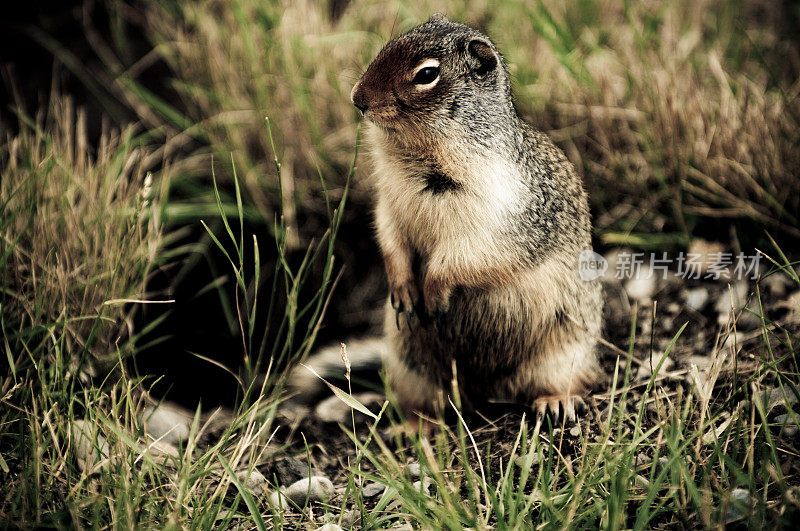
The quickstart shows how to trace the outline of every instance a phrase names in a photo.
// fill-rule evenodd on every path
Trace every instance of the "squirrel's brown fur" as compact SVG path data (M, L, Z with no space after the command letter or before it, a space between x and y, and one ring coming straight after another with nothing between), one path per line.
M594 347L601 328L602 299L599 281L583 281L578 274L578 254L591 248L588 204L581 182L562 152L546 137L519 119L512 103L509 77L502 58L486 35L437 15L386 45L353 88L352 101L366 117L365 139L373 165L370 181L376 196L375 221L391 292L385 319L386 363L393 392L406 411L430 412L439 392L449 391L454 361L462 400L471 406L492 398L518 400L573 416L573 399L585 393L599 373Z

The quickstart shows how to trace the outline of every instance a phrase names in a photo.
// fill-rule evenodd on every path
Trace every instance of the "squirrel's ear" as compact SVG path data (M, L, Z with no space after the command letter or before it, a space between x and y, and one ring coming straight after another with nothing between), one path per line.
M468 62L470 67L477 75L482 76L490 72L495 69L498 63L498 58L491 44L483 38L473 38L468 43L466 47L468 54Z

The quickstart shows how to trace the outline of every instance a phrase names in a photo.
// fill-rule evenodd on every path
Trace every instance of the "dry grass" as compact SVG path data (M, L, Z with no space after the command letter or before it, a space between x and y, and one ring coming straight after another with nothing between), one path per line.
M280 199L285 200L288 229L309 220L301 214L322 209L318 175L344 175L358 117L349 102L349 89L386 40L420 22L435 10L487 30L504 51L516 82L516 95L521 112L555 137L585 177L598 216L597 225L609 241L626 241L629 232L669 231L673 243L684 245L708 218L743 219L795 236L800 202L791 191L800 181L799 56L781 25L787 15L780 4L756 2L742 5L716 1L629 4L606 0L514 3L499 9L485 3L432 2L416 8L403 2L351 3L337 19L313 2L293 2L285 5L242 0L232 2L167 0L149 4L147 26L160 53L175 72L175 85L185 105L193 134L203 137L224 160L232 153L254 204L270 220ZM280 191L269 164L269 151L262 124L268 115L282 136L277 140L284 167ZM298 230L304 239L320 227L311 224ZM368 198L357 195L354 199L366 205Z
M512 63L532 66L535 81L518 87L524 100L543 103L540 120L551 129L583 173L600 212L600 229L652 231L667 227L689 237L704 218L744 218L797 235L798 197L790 191L800 183L800 159L796 147L800 142L798 84L797 72L800 58L791 43L781 37L779 23L781 7L771 4L736 7L712 1L638 4L625 7L616 2L594 2L596 19L587 19L572 3L554 11L555 20L550 21L542 8L532 10L533 28L547 37L538 39L534 31L510 41ZM780 71L773 71L767 61L780 60ZM537 42L537 47L522 46L522 42ZM768 13L755 14L759 7Z
M27 365L28 347L35 352L40 341L46 343L58 336L64 356L80 357L85 350L98 360L116 360L116 342L131 334L129 317L135 305L125 304L122 300L146 298L145 281L157 255L161 235L159 201L165 190L165 181L148 172L163 163L157 152L138 146L132 127L121 131L105 126L95 151L87 139L85 115L82 110L75 111L69 99L54 97L47 112L40 113L34 121L21 116L19 134L7 137L1 153L0 204L2 219L0 226L3 279L3 333L14 348L12 368ZM64 327L63 337L53 331Z

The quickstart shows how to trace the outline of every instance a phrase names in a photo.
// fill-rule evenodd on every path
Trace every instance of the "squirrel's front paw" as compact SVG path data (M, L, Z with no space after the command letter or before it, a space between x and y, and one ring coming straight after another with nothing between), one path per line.
M399 314L404 313L407 321L409 321L413 313L419 302L419 291L416 284L413 280L408 280L392 286L390 292L390 301L397 314L399 328Z

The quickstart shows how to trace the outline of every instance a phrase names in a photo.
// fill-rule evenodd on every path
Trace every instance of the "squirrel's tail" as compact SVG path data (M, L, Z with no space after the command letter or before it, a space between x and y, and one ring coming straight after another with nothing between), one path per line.
M379 384L378 374L382 367L387 350L384 338L378 337L345 341L347 357L351 366L351 379L357 380L361 379ZM324 383L311 371L306 367L299 365L294 368L287 382L286 388L293 400L304 403L312 403L328 390ZM345 380L345 367L342 358L341 344L335 344L321 349L312 355L303 364L312 368L323 378L327 381L334 384Z

